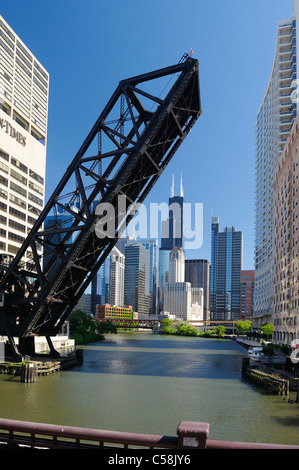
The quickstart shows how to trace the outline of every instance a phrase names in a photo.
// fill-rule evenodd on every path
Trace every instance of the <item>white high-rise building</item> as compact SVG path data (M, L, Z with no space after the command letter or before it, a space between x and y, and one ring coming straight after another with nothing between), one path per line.
M186 321L191 319L191 301L192 297L191 290L191 284L183 282L168 282L165 287L164 300L164 314L177 319L185 320Z
M194 320L202 321L203 319L204 305L204 292L203 288L199 287L191 287L191 320L196 321Z
M115 246L110 253L110 271L109 288L109 292L110 304L113 306L117 306L119 307L124 306L124 286L125 264L125 257Z
M183 249L180 249L176 247L170 251L169 258L169 267L168 282L184 282L185 280L185 254Z
M46 159L47 128L49 85L49 74L32 53L0 15L0 253L14 256L24 241L44 206ZM28 249L24 262L32 259L32 252Z
M274 246L274 194L275 168L279 157L284 147L297 112L297 105L294 99L294 88L297 78L297 65L298 35L297 24L299 24L299 0L294 0L292 18L279 21L277 27L277 39L273 65L268 85L257 114L256 130L255 183L255 279L254 302L254 319L256 325L269 321L273 312Z
M185 282L185 257L184 250L176 248L171 250L169 258L169 269L168 282L165 283L164 300L164 314L186 321L194 320L203 321L203 288L192 288L191 283L189 282Z
M158 244L158 240L153 238L142 238L134 239L126 238L125 241L125 246L128 246L136 244L136 242L144 246L149 252L150 259L149 282L149 315L156 315L158 311L158 291L159 261ZM118 243L115 245L118 246Z

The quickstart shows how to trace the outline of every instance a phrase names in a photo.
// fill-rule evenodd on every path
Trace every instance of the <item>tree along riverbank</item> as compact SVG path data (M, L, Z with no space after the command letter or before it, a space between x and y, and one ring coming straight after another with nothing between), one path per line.
M191 325L187 322L181 321L176 322L167 318L161 321L160 334L169 335L185 336L215 338L224 338L225 334L225 327L221 325L217 326L211 330L203 331L198 328Z
M95 342L100 341L105 339L105 334L110 333L117 334L117 327L113 323L108 321L104 322L97 322L94 318L80 310L74 310L71 314L69 318L70 332L70 338L75 340L76 344L84 345Z

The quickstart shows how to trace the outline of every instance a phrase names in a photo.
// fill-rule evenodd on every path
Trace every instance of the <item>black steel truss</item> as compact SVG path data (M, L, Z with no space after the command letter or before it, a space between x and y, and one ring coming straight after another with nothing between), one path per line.
M14 336L23 338L41 335L48 337L56 335L135 213L137 204L142 203L198 118L201 113L198 61L187 57L179 64L121 81L53 193L32 229L0 282L0 293L4 294L4 304L0 309L0 323L11 340ZM96 228L104 215L98 215L98 203L110 203L118 216L113 237L100 238ZM157 87L161 79L175 80L165 97L157 96ZM31 261L24 265L22 261L27 253L31 253ZM70 217L61 219L61 210ZM119 196L123 196L121 207Z

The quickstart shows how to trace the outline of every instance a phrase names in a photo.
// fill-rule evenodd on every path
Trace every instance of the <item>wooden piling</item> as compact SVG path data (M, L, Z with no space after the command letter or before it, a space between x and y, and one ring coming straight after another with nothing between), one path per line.
M270 393L276 393L282 395L289 395L289 381L285 379L280 378L256 369L249 368L247 370L246 374L249 379L261 386L265 389Z
M26 362L22 364L21 371L21 382L30 383L32 383L36 381L36 368L34 364L30 362Z
M243 357L242 360L242 374L245 375L246 375L247 371L248 368L250 363L250 359L247 357Z

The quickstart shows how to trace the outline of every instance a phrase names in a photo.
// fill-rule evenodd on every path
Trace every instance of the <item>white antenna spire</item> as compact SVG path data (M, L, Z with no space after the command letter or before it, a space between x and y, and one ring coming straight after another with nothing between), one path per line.
M172 177L172 184L171 188L170 197L173 198L174 196L174 174Z
M183 197L184 195L183 187L182 180L182 172L181 174L180 189L180 197Z

